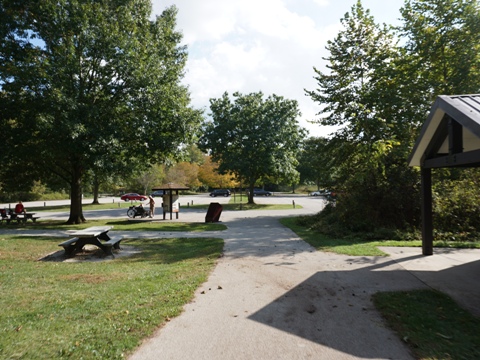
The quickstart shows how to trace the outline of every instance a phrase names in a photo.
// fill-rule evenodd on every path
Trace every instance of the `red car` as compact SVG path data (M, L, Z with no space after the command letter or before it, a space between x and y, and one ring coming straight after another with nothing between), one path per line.
M139 201L143 201L147 200L147 196L141 195L140 195L137 193L129 193L121 196L120 199L126 201L130 201L134 200Z

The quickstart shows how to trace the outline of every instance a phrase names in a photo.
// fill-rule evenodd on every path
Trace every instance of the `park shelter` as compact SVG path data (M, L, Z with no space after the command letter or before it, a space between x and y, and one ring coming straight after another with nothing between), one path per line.
M447 96L443 95L437 98L433 105L425 123L422 128L421 133L415 144L409 159L409 166L419 166L421 171L422 249L423 255L433 255L433 249L432 180L432 169L448 167L480 167L480 95L459 95Z
M179 208L178 197L179 190L188 190L189 188L183 185L172 183L168 183L160 186L153 187L151 191L163 190L164 192L162 207L163 209L163 218L164 220L168 211L170 214L170 220L172 220L172 215L175 211L176 215L176 219L178 219Z

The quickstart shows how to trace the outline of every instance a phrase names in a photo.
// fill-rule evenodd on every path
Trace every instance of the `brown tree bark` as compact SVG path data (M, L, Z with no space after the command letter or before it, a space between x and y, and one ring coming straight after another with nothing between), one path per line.
M86 220L83 215L82 202L82 181L83 171L81 166L74 166L72 177L71 188L71 195L70 214L67 224L78 224L86 222Z

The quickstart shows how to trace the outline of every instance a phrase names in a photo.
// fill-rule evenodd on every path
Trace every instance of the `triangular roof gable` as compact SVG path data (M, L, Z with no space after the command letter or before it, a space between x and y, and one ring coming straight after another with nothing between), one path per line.
M409 159L409 166L424 166L428 162L428 167L465 166L479 166L480 162L480 95L457 95L453 96L439 96L433 105L427 120L424 124L420 135L417 140Z

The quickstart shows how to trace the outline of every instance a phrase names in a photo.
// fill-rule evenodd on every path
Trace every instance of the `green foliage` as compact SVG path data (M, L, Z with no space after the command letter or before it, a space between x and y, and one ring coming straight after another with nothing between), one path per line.
M300 183L306 183L311 182L315 184L317 190L323 187L330 187L332 183L332 174L328 165L330 160L331 160L326 152L326 148L328 141L326 138L318 138L312 137L305 140L299 154L298 159L299 161L298 170L300 174Z
M401 11L404 23L399 29L403 38L407 40L404 48L410 63L409 71L415 73L416 77L409 75L408 80L415 80L412 84L421 91L418 95L428 97L428 102L432 103L437 95L446 95L478 93L480 78L480 17L479 4L477 0L407 0Z
M478 1L406 0L403 10L404 25L398 29L399 43L395 42L393 29L378 25L359 1L341 21L345 28L326 46L330 54L326 72L315 69L318 86L316 90L306 92L312 99L322 105L320 125L343 125L317 154L322 160L324 173L329 175L333 188L338 194L335 208L326 211L333 234L343 229L347 232L374 232L380 228L407 230L420 226L419 171L408 167L407 158L433 100L437 95L469 92L478 93L480 51L479 10ZM438 200L436 209L439 213L437 220L444 232L448 226L447 218L454 222L465 217L474 217L477 201L476 195L467 200L467 193L442 191L438 186L439 196L454 195L450 200ZM456 225L450 229L472 230L478 222L466 221L462 227ZM464 208L460 201L466 201ZM474 189L479 189L475 182Z
M478 215L480 208L480 194L478 190L480 183L480 173L478 169L463 169L455 172L458 176L447 170L440 170L435 173L434 178L438 178L434 185L433 197L434 205L434 227L438 233L438 236L441 232L445 237L449 233L460 238L469 233L476 233L480 227L480 219Z
M10 160L6 162L5 178L9 179L12 172L23 175L20 179L50 179L53 173L70 186L72 203L70 222L83 221L81 198L83 184L90 171L97 176L129 173L144 163L157 162L175 154L179 146L192 141L201 119L201 112L190 109L188 89L181 84L187 55L185 47L180 46L181 34L175 30L176 7L167 8L160 16L151 21L151 3L147 0L90 1L84 0L67 1L45 0L40 2L29 0L20 2L2 2L0 9L0 33L4 35L0 50L0 81L5 110L0 116L6 151L0 155Z
M383 240L416 240L420 239L420 234L415 229L403 230L399 230L390 226L390 227L378 225L374 226L370 223L368 219L362 221L360 217L343 218L343 212L336 209L338 204L331 202L322 211L317 214L309 216L304 216L296 218L296 223L300 226L304 227L311 231L320 235L324 235L336 239L362 239L362 241Z
M297 102L273 94L264 100L263 94L259 92L245 95L238 93L233 94L233 103L227 92L220 98L210 100L210 107L212 114L212 121L205 124L204 133L199 142L200 149L211 152L212 160L218 163L220 173L226 173L231 172L249 186L252 195L248 202L253 202L253 186L260 180L264 181L269 178L274 178L278 181L287 180L293 183L298 180L298 173L296 169L297 162L296 155L306 132L298 126L297 117L300 115Z
M409 151L408 140L413 138L411 120L402 117L402 113L393 110L401 106L401 91L394 89L395 79L395 65L397 57L395 43L388 27L376 25L373 18L359 1L341 20L344 28L333 41L329 42L327 48L330 52L328 74L315 69L318 86L317 90L306 92L313 100L326 105L321 114L326 115L318 121L324 125L344 125L322 148L322 153L317 155L323 158L323 172L329 174L333 188L338 194L336 205L331 211L335 216L336 227L348 231L370 232L379 227L390 228L407 228L416 224L419 214L417 181L416 172L407 167L406 160Z

